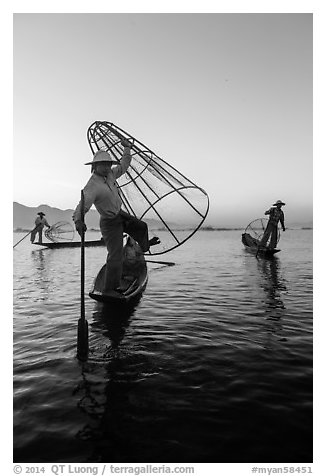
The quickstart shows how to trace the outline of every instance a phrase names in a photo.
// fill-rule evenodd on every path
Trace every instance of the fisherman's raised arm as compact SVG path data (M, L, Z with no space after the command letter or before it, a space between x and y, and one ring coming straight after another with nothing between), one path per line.
M123 138L121 141L121 143L124 147L123 155L122 156L119 165L113 168L112 171L113 174L116 179L118 178L126 172L130 164L131 160L131 149L132 145L127 139Z

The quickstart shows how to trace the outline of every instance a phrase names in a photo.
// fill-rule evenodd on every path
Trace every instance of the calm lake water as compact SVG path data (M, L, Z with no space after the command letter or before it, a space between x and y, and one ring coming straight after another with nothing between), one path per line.
M80 249L50 250L32 246L27 238L14 249L14 462L205 462L209 463L280 462L312 462L312 230L287 230L281 237L281 251L274 260L257 259L242 248L240 231L200 231L181 247L168 254L152 258L173 261L177 265L170 267L149 263L149 283L137 308L122 312L104 307L86 296L86 317L89 327L90 356L87 362L81 364L76 357L77 322L80 316ZM86 292L106 256L106 249L102 248L86 248ZM14 243L25 235L15 233ZM87 233L87 239L95 239L92 233Z

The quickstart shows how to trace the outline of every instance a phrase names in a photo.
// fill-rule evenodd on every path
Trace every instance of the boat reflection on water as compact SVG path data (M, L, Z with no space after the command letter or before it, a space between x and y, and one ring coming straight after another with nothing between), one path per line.
M34 266L35 272L33 275L33 288L39 292L39 300L48 300L51 292L53 288L53 277L49 272L48 260L44 253L44 250L40 249L41 250L34 250L31 252L32 262Z
M287 288L287 282L284 276L284 268L282 262L282 260L275 256L270 259L250 256L248 255L245 260L246 274L247 274L248 282L252 288L254 299L258 298L262 305L262 309L267 316L268 319L273 319L277 320L285 316L286 311L286 307L283 300L288 291Z
M122 343L140 299L131 306L115 306L96 303L91 325L92 333L92 340L90 347L90 355L88 361L81 363L81 379L73 394L78 396L77 408L82 412L82 424L76 435L77 440L84 443L86 461L98 462L115 462L124 461L126 454L132 455L130 459L138 459L129 440L129 436L125 429L132 421L132 415L128 412L130 395L134 388L142 377L141 368L149 367L145 357L137 353L130 342Z
M280 319L284 314L285 306L282 297L287 290L285 278L282 276L281 263L278 258L274 257L272 260L260 259L257 260L257 265L261 275L262 279L260 282L260 287L265 291L265 301L266 311L271 319Z
M91 325L92 332L99 333L104 337L109 339L112 348L117 349L122 341L126 331L131 321L137 307L142 297L138 297L138 299L128 304L119 304L121 303L114 304L96 303L96 307L93 313L93 321Z
M275 347L278 348L280 342L286 341L283 325L286 323L288 311L284 301L284 297L287 293L287 282L283 274L282 261L275 257L271 259L260 258L256 258L251 255L246 260L247 275L255 305L256 312L253 312L253 323L257 328L257 341L267 350L272 351ZM256 321L256 316L261 317ZM259 305L259 310L256 309Z

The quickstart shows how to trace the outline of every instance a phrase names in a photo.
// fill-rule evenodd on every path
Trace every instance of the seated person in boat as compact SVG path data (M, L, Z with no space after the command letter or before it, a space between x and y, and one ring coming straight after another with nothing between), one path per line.
M37 233L38 235L38 243L42 243L42 235L44 226L50 227L45 217L45 213L41 212L38 212L37 215L39 215L35 220L35 227L32 232L31 235L30 239L31 243L34 243L36 235Z
M280 221L283 231L285 231L284 218L284 213L281 208L286 204L279 199L270 209L265 212L265 215L269 215L269 220L263 236L260 242L260 246L266 246L270 236L270 240L269 249L275 249L277 244L278 232L278 224Z
M122 139L121 143L124 149L120 162L114 161L108 151L99 150L94 154L92 162L84 164L92 166L91 170L92 174L89 180L83 190L84 194L84 212L87 213L93 204L94 204L100 215L100 227L102 235L108 251L104 292L112 295L121 292L120 288L122 275L123 253L123 233L125 232L138 242L143 252L147 252L151 246L160 243L159 237L154 237L149 241L148 234L148 228L146 223L127 213L121 210L122 203L118 191L116 180L127 171L131 161L131 143L126 139ZM81 218L81 200L74 211L73 218L77 230L80 235L87 229Z

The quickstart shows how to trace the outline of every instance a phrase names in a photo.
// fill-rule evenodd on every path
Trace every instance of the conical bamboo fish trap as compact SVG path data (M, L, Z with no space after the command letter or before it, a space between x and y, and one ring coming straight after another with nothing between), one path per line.
M165 253L179 246L189 239L202 225L207 215L209 207L209 200L206 192L158 156L146 146L126 132L112 123L104 121L96 121L89 128L87 134L89 144L93 154L99 149L109 151L116 161L120 161L124 148L121 144L121 139L125 138L134 144L131 150L132 158L131 164L126 173L117 180L120 195L122 202L122 209L134 216L145 221L148 225L150 237L154 235L159 236L161 243L151 248L148 254L156 255Z
M248 224L244 232L249 234L254 238L258 240L261 240L263 236L268 223L268 219L266 218L259 218L254 220ZM280 230L278 227L277 243L279 242L280 238Z
M55 243L62 242L72 241L74 237L74 229L71 223L65 221L61 221L56 223L46 230L45 229L44 235L51 241Z

